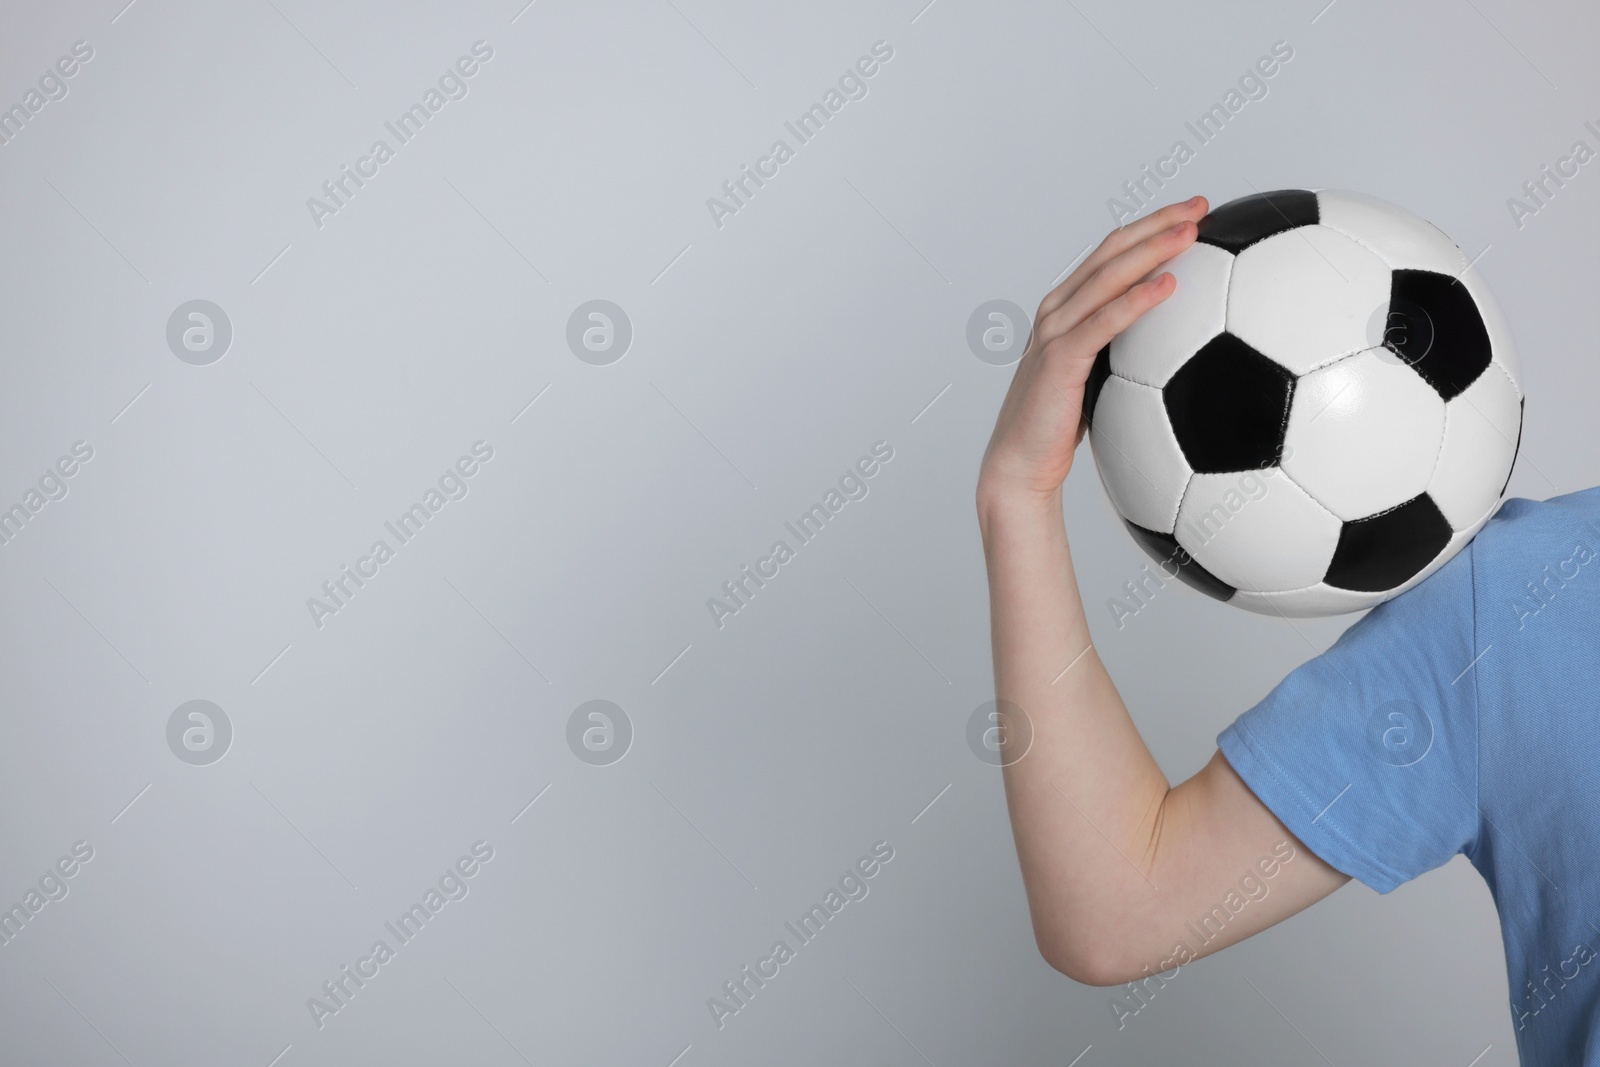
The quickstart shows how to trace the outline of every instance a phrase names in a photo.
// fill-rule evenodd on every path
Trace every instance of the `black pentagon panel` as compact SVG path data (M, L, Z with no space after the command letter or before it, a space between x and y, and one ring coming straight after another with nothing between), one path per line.
M1324 581L1331 586L1361 592L1386 592L1408 581L1430 563L1448 544L1453 534L1449 522L1429 496L1424 493L1399 506L1373 516L1345 523Z
M1517 437L1514 446L1512 461L1499 496L1503 498L1509 486L1509 482L1514 471L1516 461L1520 452L1520 443L1525 423L1525 396L1519 400L1519 424Z
M1104 384L1111 375L1110 362L1110 344L1106 344L1098 354L1091 368L1085 387L1082 410L1083 418L1086 424L1092 426L1094 411Z
M1178 543L1173 535L1147 529L1124 519L1124 523L1139 544L1157 563L1162 577L1170 577L1175 566L1180 580L1191 587L1220 601L1228 601L1237 590L1225 583L1198 564Z
M1469 291L1450 276L1426 270L1401 269L1393 271L1388 324L1384 333L1384 344L1402 358L1447 401L1465 391L1491 363L1492 351L1488 331Z
M1162 391L1170 423L1188 463L1196 473L1222 473L1270 467L1280 460L1295 384L1294 374L1226 331L1209 341L1175 373Z
M1319 220L1319 209L1315 193L1307 190L1281 190L1254 194L1233 200L1209 212L1198 224L1199 242L1213 245L1236 254L1253 244L1279 233L1302 226L1316 224Z

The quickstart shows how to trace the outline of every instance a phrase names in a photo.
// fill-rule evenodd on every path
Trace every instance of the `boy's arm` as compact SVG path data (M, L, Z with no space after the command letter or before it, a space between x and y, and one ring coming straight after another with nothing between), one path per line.
M1350 880L1304 847L1241 780L1218 751L1197 775L1170 789L1093 648L1074 573L1063 516L1061 486L1083 433L1080 412L1087 374L1099 350L1176 286L1170 273L1139 281L1193 242L1207 203L1198 197L1116 230L1041 306L1030 343L1005 399L978 480L977 503L988 569L997 700L1020 707L1028 723L1008 722L1002 752L1008 805L1038 946L1049 964L1078 981L1105 986L1128 981L1232 944L1312 904ZM1007 746L1019 745L1031 726L1032 741L1021 758ZM1221 914L1208 925L1200 921L1220 906Z

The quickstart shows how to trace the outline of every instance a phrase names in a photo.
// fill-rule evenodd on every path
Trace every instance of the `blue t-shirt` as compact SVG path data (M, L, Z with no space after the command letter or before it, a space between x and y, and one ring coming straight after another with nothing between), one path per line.
M1432 576L1358 620L1327 652L1302 665L1217 737L1222 754L1266 806L1319 857L1382 894L1463 852L1487 881L1500 914L1515 1030L1523 1065L1600 1065L1600 491L1599 487L1541 502L1511 498L1467 547Z

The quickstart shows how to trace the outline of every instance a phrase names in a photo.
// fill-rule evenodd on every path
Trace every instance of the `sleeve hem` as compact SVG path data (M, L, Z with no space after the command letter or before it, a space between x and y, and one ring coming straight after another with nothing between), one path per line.
M1319 807L1308 792L1269 752L1253 739L1242 722L1235 722L1217 736L1218 747L1233 768L1262 802L1299 840L1330 865L1382 894L1388 893L1409 879L1407 875L1372 857L1346 836L1327 816L1332 803Z

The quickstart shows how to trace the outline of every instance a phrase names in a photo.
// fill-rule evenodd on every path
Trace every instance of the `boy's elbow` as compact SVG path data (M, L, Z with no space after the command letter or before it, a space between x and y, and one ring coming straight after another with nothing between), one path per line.
M1113 937L1067 937L1036 930L1036 945L1042 957L1051 967L1074 981L1084 985L1105 987L1121 985L1142 975L1129 961L1125 943Z

